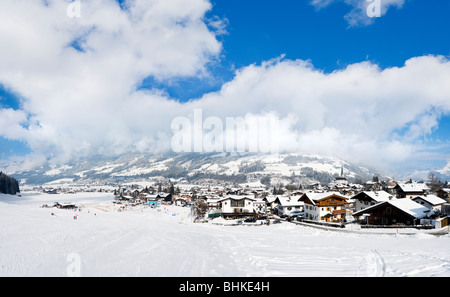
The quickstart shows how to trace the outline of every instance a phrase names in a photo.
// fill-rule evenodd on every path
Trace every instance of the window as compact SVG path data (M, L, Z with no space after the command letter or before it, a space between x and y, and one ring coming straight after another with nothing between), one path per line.
M231 207L244 207L244 200L231 200Z
M391 215L392 213L392 208L390 207L386 207L386 214Z

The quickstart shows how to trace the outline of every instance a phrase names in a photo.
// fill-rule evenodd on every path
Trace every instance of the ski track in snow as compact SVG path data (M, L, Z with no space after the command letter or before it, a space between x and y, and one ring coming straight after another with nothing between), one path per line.
M195 224L189 219L189 208L173 207L163 207L159 209L139 209L134 211L114 212L108 202L112 201L112 195L86 193L73 195L52 195L24 194L22 199L0 194L0 276L66 276L69 265L68 255L75 254L80 257L80 276L174 276L212 277L241 276L245 277L336 276L450 276L450 236L410 235L345 234L286 223L267 226L221 226L209 224ZM77 221L73 219L74 211L39 208L43 204L51 204L56 201L62 202L69 201L90 206L79 212Z

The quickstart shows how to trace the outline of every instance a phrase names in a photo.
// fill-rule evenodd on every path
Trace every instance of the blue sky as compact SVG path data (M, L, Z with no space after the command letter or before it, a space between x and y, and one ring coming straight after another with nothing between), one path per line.
M218 37L223 43L224 49L219 63L211 65L210 69L215 76L216 81L204 80L194 78L174 80L170 85L159 84L150 78L147 87L155 86L165 88L171 96L182 101L199 97L207 92L219 90L223 83L232 79L235 70L254 63L258 64L283 54L288 59L298 59L311 60L315 67L327 72L344 68L350 64L368 60L383 68L403 65L408 58L430 54L446 56L450 54L450 40L448 31L450 27L450 1L433 1L413 0L407 1L401 9L391 8L386 15L376 19L373 24L351 27L343 17L349 10L349 5L339 2L318 10L311 5L309 1L273 0L217 0L212 2L213 8L206 17L218 16L228 20L227 30L228 34Z
M192 50L192 56L201 56L200 62L193 62L184 69L177 69L170 72L152 70L132 83L139 90L158 91L164 98L183 104L195 99L200 101L205 96L218 94L227 83L231 85L238 81L237 71L245 72L252 65L259 67L266 62L281 57L281 61L309 61L314 70L326 74L331 74L336 71L343 71L349 66L366 61L379 67L380 71L394 67L402 68L408 59L430 55L450 57L450 1L400 0L391 1L400 4L387 6L380 17L372 19L364 18L355 24L348 21L352 12L358 15L357 6L363 0L305 1L281 0L277 1L261 0L211 0L212 9L206 11L200 20L206 23L221 47L217 49L212 41L200 54ZM423 159L410 166L410 170L444 166L449 159L450 115L446 110L437 113L438 124L433 125L429 132L421 134L412 141L416 158L419 154ZM40 116L36 101L52 105L50 99L32 99L24 82L4 80L0 74L0 109L11 109L22 112L29 122L21 126L32 126L33 122L50 123L58 117L54 114L45 118ZM0 159L6 159L12 156L25 156L46 146L36 143L36 136L29 136L31 129L22 138L0 133ZM81 24L79 34L68 46L75 44L79 56L88 52L89 47L81 41L99 26L100 20L94 20L98 25L85 30L85 24ZM412 121L406 122L400 128L389 130L393 134L398 133L403 136L410 132L410 127L421 121L419 117L437 108L438 104L429 109L425 106ZM79 140L87 147L94 147L85 131L71 131L67 138L83 135ZM201 12L206 0L192 0L193 7ZM89 19L88 3L81 1L84 15L81 20ZM120 44L109 44L109 52L113 53ZM22 66L10 66L18 73L24 73ZM219 32L212 21L219 21L223 32ZM35 13L36 23L41 25L40 15ZM41 52L30 48L29 56ZM41 11L52 9L48 7L35 7ZM186 48L186 61L191 52ZM175 67L168 62L165 69ZM200 69L208 75L198 75ZM205 41L211 36L202 35ZM67 34L74 34L72 27ZM198 42L203 46L208 41ZM120 1L125 12L124 1ZM49 68L40 70L47 73ZM39 69L34 76L39 77ZM149 63L149 69L155 64ZM120 71L120 65L115 70Z

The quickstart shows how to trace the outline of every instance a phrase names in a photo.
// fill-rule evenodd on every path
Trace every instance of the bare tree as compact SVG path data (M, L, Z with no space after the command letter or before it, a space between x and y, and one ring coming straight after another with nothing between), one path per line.
M191 209L191 215L194 219L199 219L205 217L206 213L207 213L208 207L207 203L202 199L198 199L192 204Z
M430 172L428 175L429 182L427 184L430 188L431 192L436 192L443 188L443 184L440 179L439 176L438 178L434 172Z

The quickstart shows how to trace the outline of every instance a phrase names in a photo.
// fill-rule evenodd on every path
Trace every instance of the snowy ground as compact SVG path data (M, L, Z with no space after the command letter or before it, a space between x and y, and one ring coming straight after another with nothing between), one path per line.
M21 198L0 194L0 276L175 276L211 277L218 276L340 276L450 276L450 236L416 235L388 235L350 234L321 230L289 223L273 224L269 226L222 226L209 223L195 224L188 217L189 209L178 207L168 207L157 210L147 208L118 212L111 204L113 197L109 194L86 193L64 195L22 194ZM81 212L51 208L39 208L43 204L53 205L56 200L61 203L70 202L86 206ZM75 213L79 219L74 220Z

